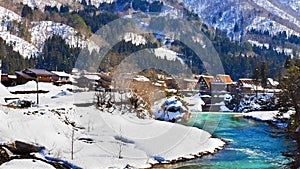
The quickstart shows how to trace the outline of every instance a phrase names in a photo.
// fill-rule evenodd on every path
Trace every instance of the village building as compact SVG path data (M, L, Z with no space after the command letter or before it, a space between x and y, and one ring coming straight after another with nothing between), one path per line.
M237 83L237 87L240 93L248 94L259 93L264 93L264 89L262 88L261 84L257 84L257 85L255 84L253 79L246 78L243 78L239 79Z
M8 87L10 86L14 86L18 83L16 82L17 78L16 75L2 74L1 77L1 82L4 86Z
M183 79L183 84L182 89L185 90L195 90L198 80L196 79Z
M215 82L212 85L212 90L217 91L225 91L230 92L234 90L235 86L233 81L230 76L230 75L221 74L217 74L215 78Z
M59 71L51 71L52 74L53 72L52 80L53 78L54 84L59 86L65 84L72 84L71 80L70 79L71 75L66 73L67 72Z
M197 84L196 88L199 89L201 94L207 94L211 92L211 83L214 82L215 82L215 78L212 76L201 75L197 83Z
M15 71L15 73L17 77L17 84L24 84L28 82L28 81L32 81L32 80L40 82L51 82L53 81L52 76L53 78L53 73L50 72L44 69L35 69L27 68L27 69L20 71Z

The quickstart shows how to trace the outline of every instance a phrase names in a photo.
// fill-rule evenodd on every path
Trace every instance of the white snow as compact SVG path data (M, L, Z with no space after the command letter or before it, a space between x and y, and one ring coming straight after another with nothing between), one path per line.
M141 45L145 45L147 43L146 39L142 36L134 33L126 33L124 36L125 43L126 42L133 42L131 43L137 46Z
M177 96L172 96L168 98L164 98L153 103L155 104L152 106L152 110L156 119L167 121L172 121L181 122L182 119L187 110L187 109L180 100L182 99ZM197 106L196 108L198 108Z
M178 60L183 64L184 64L183 60L177 56L179 56L179 54L175 52L164 47L162 47L160 48L154 49L154 54L155 52L156 57L163 59L166 59L170 61L174 61Z
M83 76L90 80L94 80L95 81L100 79L100 76L99 76L95 74L88 74Z
M9 22L14 21L20 22L21 20L21 16L12 11L1 6L0 7L0 32L5 31L7 31L7 29Z
M300 33L293 30L284 25L282 25L277 22L273 21L268 18L264 17L256 17L252 22L251 24L246 27L246 30L249 31L252 29L257 30L262 32L267 31L269 32L271 36L277 35L277 34L281 32L286 31L288 37L290 37L292 35L300 36ZM300 22L299 23L300 25Z
M135 79L133 80L144 82L150 81L147 77L139 75L138 75L132 79Z
M63 77L71 77L71 75L63 71L52 71L50 72L58 76Z
M80 2L83 0L63 0L65 1L57 0L23 0L23 4L27 4L28 6L32 8L36 7L40 9L44 9L45 6L49 6L54 7L55 5L59 9L62 4L71 4L75 2L81 3ZM97 8L99 7L101 3L111 3L115 1L113 0L86 0L86 1L89 5L93 5L97 7ZM90 2L92 3L89 3Z
M164 122L151 119L139 119L129 113L122 114L119 110L115 110L112 114L100 111L93 106L87 107L77 107L73 104L95 103L94 92L81 92L75 93L65 92L65 86L59 87L41 83L40 87L51 91L48 93L39 95L41 104L37 107L33 107L25 109L12 109L4 107L0 107L0 143L6 143L18 140L30 143L35 143L46 147L45 154L40 154L65 160L83 168L123 168L128 164L135 167L142 168L149 167L153 163L159 163L153 158L160 157L168 162L184 157L189 159L201 152L215 152L216 149L221 149L225 143L219 139L211 138L211 134L202 130L193 127L189 127L178 124ZM74 123L77 128L74 132L74 160L71 159L71 146L72 126L66 122ZM27 95L15 95L18 97L23 97L34 101L36 98L36 94L29 94ZM35 82L30 82L27 87L35 89ZM85 142L84 139L92 139L90 143ZM23 89L22 85L14 88ZM118 159L119 153L124 158Z
M56 169L51 165L46 163L39 160L27 159L15 159L1 165L0 168L1 169L18 169L22 168L27 169Z
M271 46L267 43L261 43L257 41L252 40L248 40L248 41L252 46L256 46L261 48L265 47L265 48L269 49L269 46Z
M73 28L67 25L50 21L42 21L40 22L32 22L33 27L29 30L31 33L31 42L36 46L37 46L40 51L42 50L45 40L54 35L58 35L65 39L67 44L68 44L72 47L80 47L84 44L83 37L79 36L78 32Z
M202 112L202 106L205 105L204 101L202 100L200 95L198 94L195 95L191 97L184 97L184 100L187 104L187 108L188 106L189 111L194 112Z
M243 113L244 118L245 117L249 117L263 121L276 121L276 115L280 112L276 111L252 111L254 112ZM292 110L291 112L290 110L289 112L284 114L283 118L289 118L291 114L293 114Z
M8 32L2 31L4 32L0 32L0 37L5 40L7 44L12 44L13 46L13 50L18 52L25 58L30 58L32 56L37 56L39 55L39 51L35 46L24 40L16 36L11 34Z
M285 20L287 20L292 23L298 26L299 28L300 24L300 21L296 18L283 10L273 4L268 0L252 0L253 2L267 10L269 12Z
M10 92L7 90L7 88L0 83L0 104L5 104L5 99L4 101L5 97L7 97L11 96Z

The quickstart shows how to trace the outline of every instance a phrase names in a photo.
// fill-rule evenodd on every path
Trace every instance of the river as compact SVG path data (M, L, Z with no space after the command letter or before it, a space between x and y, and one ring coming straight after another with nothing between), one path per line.
M267 168L287 168L287 163L291 162L292 159L282 155L282 152L286 152L289 150L296 150L296 142L277 131L275 128L265 123L243 118L241 115L233 114L229 114L211 113L205 113L193 114L191 119L188 125L191 125L211 132L216 137L223 138L229 143L224 149L213 155L177 164L175 167L183 169L210 168L210 169L219 168L260 168L258 169Z

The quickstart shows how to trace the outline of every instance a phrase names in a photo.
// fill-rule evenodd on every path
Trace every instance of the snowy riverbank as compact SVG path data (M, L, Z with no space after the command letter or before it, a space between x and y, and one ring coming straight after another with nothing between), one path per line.
M37 144L46 148L43 154L37 154L42 158L46 156L65 160L77 166L84 168L123 168L128 165L140 168L146 168L158 163L169 163L184 159L190 159L215 152L220 149L226 144L221 140L213 137L208 132L192 127L150 119L139 119L130 113L124 114L117 110L112 113L102 112L97 109L93 106L83 107L76 107L73 103L93 103L94 97L94 92L85 92L73 93L69 92L65 95L56 95L62 90L54 86L53 90L45 94L40 94L40 103L39 107L33 107L26 109L13 109L2 106L0 110L0 120L2 121L0 125L0 142L4 144L18 140L29 143ZM19 97L34 100L36 96L34 93L27 95L16 95ZM72 137L74 145L73 160L71 154ZM74 136L71 135L74 129Z

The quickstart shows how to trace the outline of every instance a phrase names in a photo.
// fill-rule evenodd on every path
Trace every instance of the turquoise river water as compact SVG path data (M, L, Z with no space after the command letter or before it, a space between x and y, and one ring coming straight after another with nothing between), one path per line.
M213 155L181 163L173 167L184 169L193 169L202 168L206 169L225 168L223 169L232 168L245 168L249 169L276 168L288 168L287 164L293 160L282 155L282 152L286 152L290 150L295 150L296 146L296 142L277 131L275 128L265 123L243 118L241 115L235 114L229 114L211 113L205 113L193 114L191 119L188 125L191 125L211 132L216 137L225 139L228 143L224 150L222 150Z

